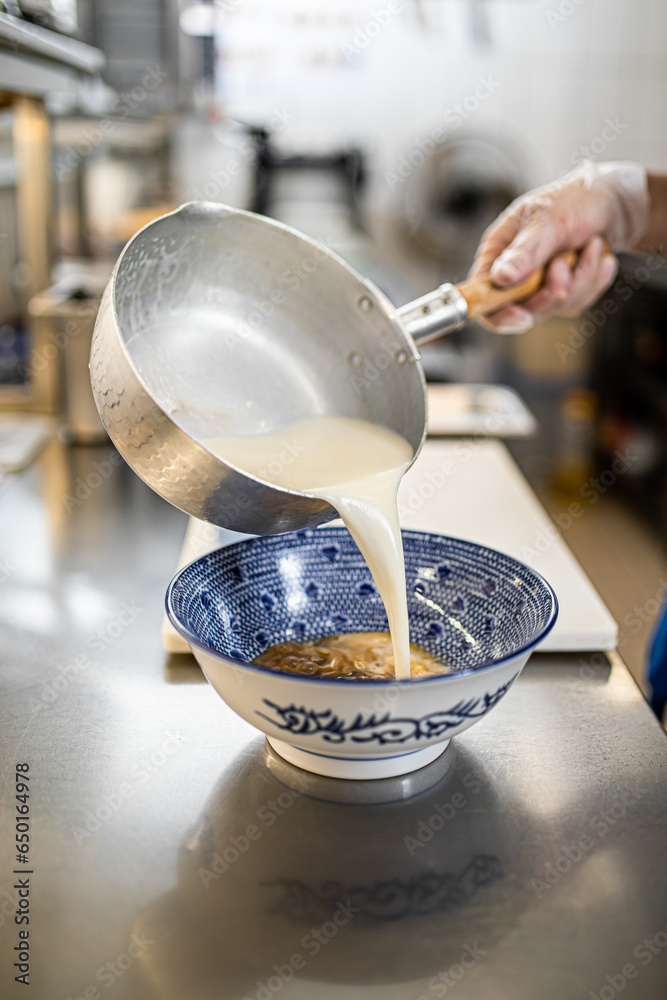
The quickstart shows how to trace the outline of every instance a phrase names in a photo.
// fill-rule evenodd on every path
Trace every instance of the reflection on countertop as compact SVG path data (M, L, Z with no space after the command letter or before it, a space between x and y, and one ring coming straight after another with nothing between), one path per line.
M335 995L336 984L359 986L405 983L433 975L457 961L469 941L491 948L505 935L531 901L525 893L508 893L506 882L516 880L521 832L480 759L455 745L423 772L432 771L437 785L405 801L364 804L364 798L391 793L396 778L378 782L339 782L298 771L258 743L251 754L226 769L197 827L179 851L177 886L138 915L132 931L158 943L145 952L132 970L141 984L136 994L148 998L186 996L196 1000L214 995L223 1000L257 995L258 984L282 975L281 995L290 997L301 979L317 985L317 996ZM352 802L325 801L333 785L345 784ZM530 854L521 861L529 878Z

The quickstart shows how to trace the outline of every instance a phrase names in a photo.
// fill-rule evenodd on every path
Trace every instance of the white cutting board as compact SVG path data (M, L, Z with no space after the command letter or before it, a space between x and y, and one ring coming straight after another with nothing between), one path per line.
M502 439L533 436L537 431L537 422L517 393L510 387L498 385L463 383L431 384L427 386L428 406L428 435L434 436L458 437L476 435Z
M494 440L429 440L404 479L399 492L399 506L402 527L439 533L467 539L501 550L525 562L544 576L555 590L559 603L559 616L555 627L540 647L542 651L582 651L611 649L616 645L617 625L501 442ZM215 548L248 537L190 519L178 567ZM168 652L187 652L187 645L165 618L162 631L163 644Z

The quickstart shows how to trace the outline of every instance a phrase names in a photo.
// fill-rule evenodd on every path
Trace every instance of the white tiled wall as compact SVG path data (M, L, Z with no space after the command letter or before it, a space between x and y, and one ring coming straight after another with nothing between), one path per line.
M341 43L377 11L387 8L387 0L282 0L279 8L271 4L271 38L256 46L257 64L246 61L242 74L234 68L234 37L248 39L251 18L261 16L262 0L241 3L223 31L228 60L221 77L232 112L256 119L275 104L284 104L295 118L280 140L295 147L356 141L371 149L379 177L440 121L445 111L474 92L478 79L489 73L501 83L496 92L467 120L464 129L506 135L527 157L526 183L535 183L554 176L570 166L578 149L601 135L607 119L619 119L624 129L596 158L638 158L654 168L667 168L667 0L486 0L491 42L487 45L473 38L470 0L421 0L422 20L411 0L402 0L401 9L352 63L341 56ZM304 48L314 43L322 51L310 64L295 40L301 30ZM272 48L281 51L280 71L271 72ZM551 26L548 15L566 13L561 22Z

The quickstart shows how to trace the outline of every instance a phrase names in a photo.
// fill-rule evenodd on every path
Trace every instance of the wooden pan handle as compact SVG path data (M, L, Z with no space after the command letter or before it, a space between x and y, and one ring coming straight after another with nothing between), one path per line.
M522 282L508 287L500 287L494 284L488 275L461 283L457 287L467 302L468 310L468 320L489 315L508 305L522 302L529 298L542 287L546 275L547 265ZM574 268L578 258L578 251L569 251L558 255L567 261L570 267ZM605 252L609 252L609 248L605 245Z

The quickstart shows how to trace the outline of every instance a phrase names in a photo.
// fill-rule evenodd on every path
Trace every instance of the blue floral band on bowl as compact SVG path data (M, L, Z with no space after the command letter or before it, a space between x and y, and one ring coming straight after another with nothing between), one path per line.
M210 553L182 569L170 584L166 601L169 618L188 641L245 666L270 646L283 641L305 642L344 632L388 631L387 616L365 561L346 528L328 527L246 540ZM458 673L490 667L533 647L549 633L557 617L557 599L551 587L539 574L506 554L463 540L414 531L403 531L411 641L422 646ZM341 678L319 678L324 683L382 684L398 682ZM443 677L420 679L420 685ZM251 666L263 672L270 668Z

